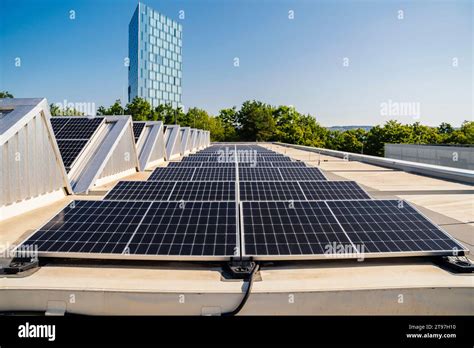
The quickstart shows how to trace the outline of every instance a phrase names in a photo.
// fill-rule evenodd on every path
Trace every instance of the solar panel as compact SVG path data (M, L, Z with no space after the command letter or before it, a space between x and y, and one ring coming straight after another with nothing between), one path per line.
M193 177L195 169L190 167L186 168L166 167L161 167L155 169L148 179L148 181L190 181Z
M359 250L369 257L431 255L452 255L455 248L461 256L465 248L427 219L406 202L383 200L371 200L367 193L355 182L341 181L328 181L319 169L256 145L212 146L211 147L154 171L148 181L135 181L119 182L102 201L78 201L67 207L26 241L39 247L39 255L68 257L175 260L225 260L233 256L248 256L257 259L320 259L334 256L334 248L341 246L345 253L337 257L349 258L360 257ZM66 136L84 136L93 134L91 119L60 119L53 127ZM88 140L69 140L61 137L58 142L66 167L70 166ZM222 162L222 150L227 155L234 153L236 149L239 161ZM239 188L240 216L236 199L237 187ZM134 133L136 140L140 133L134 123ZM240 233L238 220L242 222Z
M318 168L310 167L267 167L269 168L261 167L250 167L246 168L239 168L239 180L242 181L315 181L326 180L326 178Z
M250 182L242 181L239 183L240 201L284 201L297 200L301 201L308 200L338 200L361 199L371 199L368 195L357 183L348 181L308 181L296 182L274 181L262 181Z
M389 200L363 200L359 201L328 201L327 203L353 243L358 244L363 244L366 252L373 253L430 252L452 254L454 250L464 250L465 248L450 237L438 227L428 220L405 201Z
M235 201L235 182L197 182L193 181L189 182L169 182L147 181L128 181L126 182L120 182L108 193L104 199L109 200L146 201Z
M269 162L257 161L255 162L239 162L238 164L239 168L273 168L273 164ZM286 162L289 163L291 162Z
M283 179L280 173L279 168L239 168L238 173L239 171L239 180L242 181L282 181Z
M333 200L370 199L370 197L356 182L350 181L302 181L298 183L307 200Z
M55 136L59 133L59 132L66 124L69 120L71 118L53 117L50 120Z
M124 259L129 258L133 259L202 260L227 259L232 256L239 256L236 221L236 204L229 202L190 202L183 204L176 202L152 202L90 201L75 201L64 209L23 243L20 248L37 248L39 257L119 258Z
M148 179L148 181L235 181L236 175L235 168L200 167L199 168L191 167L165 167L155 169Z
M236 166L236 164L232 162L202 162L201 165L201 167L205 168L235 168Z
M292 160L291 158L282 156L283 157L277 156L258 156L258 158L260 161L273 162L292 162Z
M209 161L210 156L187 156L182 159L182 162L205 162Z
M69 172L72 165L77 157L81 152L84 147L88 141L86 140L63 140L59 139L57 142L66 171Z
M274 167L283 168L294 168L307 167L307 165L303 162L299 161L289 162L285 162L282 161L278 162L265 162L268 163L272 163L270 164Z
M103 118L77 118L71 117L71 119L61 128L59 132L55 135L57 139L89 139L95 132L99 126L103 122Z
M236 172L235 168L230 168L208 167L204 167L200 168L196 168L193 177L193 181L236 181Z
M316 255L323 255L326 251L326 246L335 243L342 245L351 245L350 241L327 206L324 202L242 202L244 255L256 257L262 257L269 256L273 258L280 256L312 257Z
M238 164L239 168L270 168L291 167L307 167L305 163L303 162L270 162L258 161L254 163L248 163L250 162L243 163L241 162Z
M181 167L181 168L185 167L200 168L200 167L205 168L234 168L236 167L235 163L230 163L208 162L198 162L190 161L188 162L170 162L167 167L174 167L172 168Z
M145 123L143 122L133 122L133 129L135 142L137 142L145 127Z
M192 256L200 258L215 257L227 258L233 256L239 256L239 248L237 236L236 213L236 204L229 202L189 202L181 206L179 203L156 202L151 204L150 209L130 242L130 254L135 255L161 255L170 257L175 256Z
M287 182L279 181L275 182L271 181L263 182L248 182L242 181L239 183L240 201L278 201L301 200L307 200L297 182Z
M172 161L170 162L169 162L166 168L194 168L201 167L201 162L176 162Z
M347 201L269 202L242 202L242 209L244 256L251 256L257 259L299 259L350 258L392 256L449 255L463 255L466 249L419 213L406 202L393 200L353 200Z
M235 201L235 182L196 182L177 182L169 199L169 200L174 201Z
M116 185L103 199L110 200L135 201L166 201L169 199L175 185L175 182L140 181L139 181L119 181Z
M288 168L280 167L278 169L282 176L283 180L288 181L286 180L297 181L313 181L326 180L326 178L318 168L311 167L301 168Z

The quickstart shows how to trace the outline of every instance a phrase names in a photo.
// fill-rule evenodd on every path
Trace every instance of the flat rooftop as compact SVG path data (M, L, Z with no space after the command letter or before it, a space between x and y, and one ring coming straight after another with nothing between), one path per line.
M242 299L243 282L238 280L226 280L218 263L142 262L131 263L63 260L57 263L48 262L44 265L20 275L0 277L0 311L35 311L60 314L67 312L86 314L217 314L232 310ZM374 259L361 262L349 260L307 261L263 263L247 303L241 313L248 314L473 314L474 277L470 274L455 274L437 266L428 258L406 258L402 259ZM472 258L474 250L474 190L472 186L427 177L395 170L271 144L258 144L320 168L330 180L352 180L358 182L374 198L401 198L414 204L420 211L467 247L471 253L468 257ZM50 219L70 201L84 199L101 199L115 183L93 189L88 195L69 196L52 204L0 223L0 245L13 245L22 241ZM146 180L151 172L136 173L122 180ZM69 299L72 292L77 298L72 304ZM402 303L396 300L404 294Z

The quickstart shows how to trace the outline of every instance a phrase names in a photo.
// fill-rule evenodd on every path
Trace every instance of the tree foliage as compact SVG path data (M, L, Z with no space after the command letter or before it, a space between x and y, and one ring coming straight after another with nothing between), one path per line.
M52 103L51 105L50 103L50 112L52 116L80 116L84 115L84 113L79 111L74 108L68 107L62 107L57 104Z
M189 108L186 113L180 108L174 108L170 105L163 104L153 108L148 101L137 97L123 108L119 99L109 108L99 107L98 112L102 115L124 114L131 115L134 120L159 120L167 124L177 124L211 131L211 141L276 141L338 150L356 153L362 153L379 156L384 156L384 143L437 144L474 144L474 121L465 121L460 128L456 129L451 124L444 122L438 127L429 127L416 122L412 124L403 124L395 120L391 120L382 125L378 125L368 130L360 128L345 130L330 130L320 125L314 116L302 114L293 107L287 106L274 106L258 101L245 101L239 109L235 107L220 110L217 116L213 116L203 109L195 107Z
M0 91L0 98L14 98L14 96L10 93L7 91Z

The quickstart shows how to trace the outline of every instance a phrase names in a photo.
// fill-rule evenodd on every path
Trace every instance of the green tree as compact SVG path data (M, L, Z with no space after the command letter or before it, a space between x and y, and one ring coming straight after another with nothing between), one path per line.
M364 129L358 128L356 129L350 129L342 132L340 131L335 131L331 132L332 141L331 143L333 149L355 153L363 153L364 144L367 133Z
M67 107L63 108L58 104L56 104L52 103L51 105L50 103L50 112L52 116L80 116L84 115L84 113L77 110L76 109Z
M438 128L438 132L441 134L451 134L454 130L454 129L449 123L443 122L443 124L442 122Z
M210 117L208 113L204 110L199 108L193 107L194 108L189 108L186 114L186 118L189 123L187 124L191 127L200 129L209 130L209 121Z
M217 117L220 121L223 133L223 141L234 141L238 140L236 130L237 120L237 116L236 107L234 106L233 108L229 108L220 110L219 114Z
M14 96L10 93L7 91L0 91L0 98L14 98Z
M241 140L248 141L267 141L272 139L276 133L275 122L272 114L274 109L269 105L256 101L245 101L241 108L237 113L237 132Z
M125 111L121 104L121 100L117 99L113 105L108 108L101 106L98 108L97 113L99 115L124 115Z
M384 143L409 143L411 137L412 129L410 126L404 125L394 120L390 120L382 126L377 125L370 130L367 135L366 146L364 152L371 155L380 156L384 156Z
M139 97L135 97L131 102L127 104L125 110L125 114L130 115L134 121L144 121L153 119L153 111L151 106L149 102L144 99Z
M460 129L457 129L450 133L445 135L444 140L443 138L443 143L448 144L474 144L474 121L466 121L462 124Z

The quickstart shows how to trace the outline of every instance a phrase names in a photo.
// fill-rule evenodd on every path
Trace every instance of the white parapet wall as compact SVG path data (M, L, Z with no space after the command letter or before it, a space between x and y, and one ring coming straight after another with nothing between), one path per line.
M345 159L349 161L357 161L384 167L396 169L412 173L420 174L432 177L450 180L474 185L474 171L470 170L420 163L412 162L401 160L352 153L334 150L306 146L275 142L274 144L302 150L314 152Z
M165 146L166 160L169 161L180 157L181 153L181 134L179 125L166 125L165 136L164 135L165 142Z
M162 121L144 121L144 128L137 142L137 149L141 170L146 170L154 167L165 161L165 157L164 128Z
M182 157L190 153L188 143L190 143L190 128L188 127L181 127L180 131L181 135L180 152Z
M198 149L198 129L191 128L191 152L196 152Z
M140 166L134 137L132 120L131 116L106 116L104 123L94 136L95 138L91 145L82 156L78 164L77 170L71 170L69 174L73 187L74 192L79 193L87 192L94 187L103 185L134 173L140 170Z
M46 99L30 98L26 99L20 98L6 98L0 100L0 216L0 221L43 206L59 199L72 192L71 187L55 137L50 121L50 113L48 104Z

